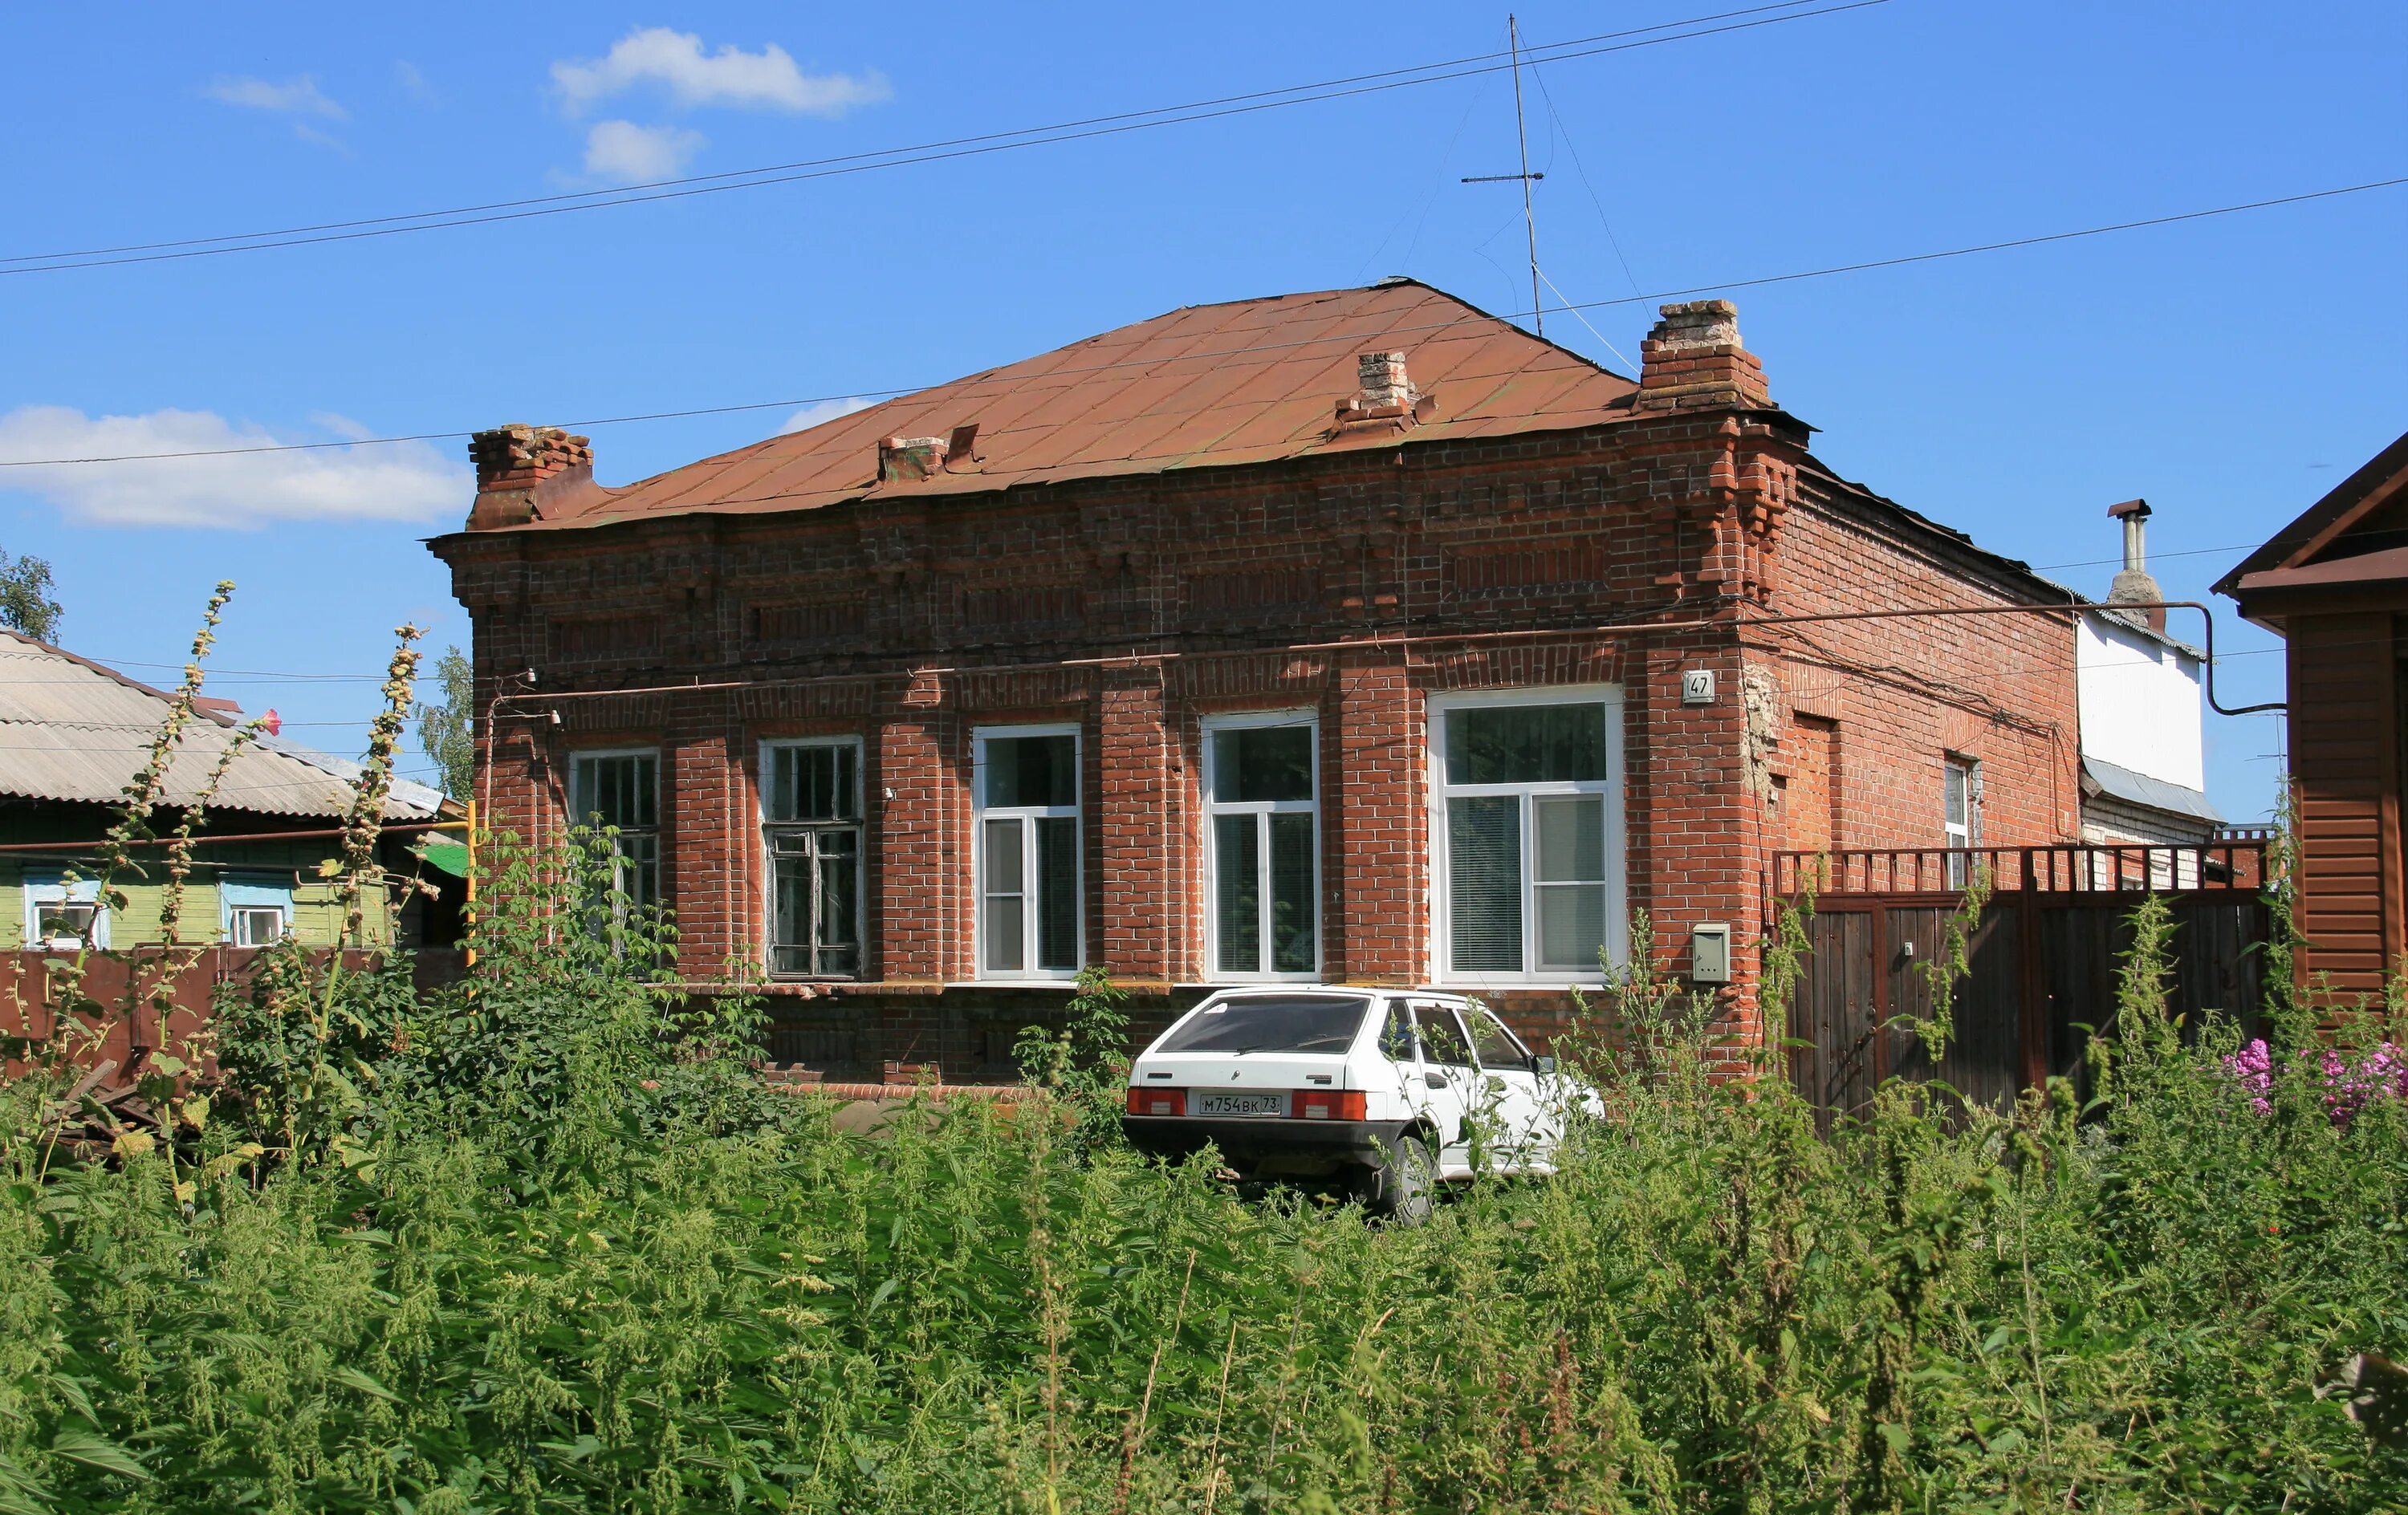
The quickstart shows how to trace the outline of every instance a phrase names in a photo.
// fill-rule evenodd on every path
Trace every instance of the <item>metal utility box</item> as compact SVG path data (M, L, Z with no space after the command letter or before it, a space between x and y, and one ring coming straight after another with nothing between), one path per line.
M1725 923L1701 923L1692 927L1690 948L1691 966L1689 977L1693 982L1704 984L1722 984L1730 982L1730 927Z

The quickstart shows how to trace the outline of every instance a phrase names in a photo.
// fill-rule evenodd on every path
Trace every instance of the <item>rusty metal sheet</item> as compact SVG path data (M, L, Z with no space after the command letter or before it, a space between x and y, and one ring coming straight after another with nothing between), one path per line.
M604 493L554 518L514 530L542 530L699 511L812 509L869 494L958 493L1108 474L1259 463L1320 450L1332 411L1354 393L1359 352L1402 350L1415 385L1440 397L1431 423L1389 441L1419 442L1611 422L1635 384L1426 285L1399 279L1376 286L1187 307ZM980 470L903 484L876 484L876 444L883 436L937 434L978 422Z

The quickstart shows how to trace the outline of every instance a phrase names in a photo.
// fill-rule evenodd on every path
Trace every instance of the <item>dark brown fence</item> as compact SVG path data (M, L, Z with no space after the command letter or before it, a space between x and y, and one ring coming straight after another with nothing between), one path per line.
M204 1022L219 986L248 981L265 950L208 947L173 973L161 949L88 958L79 992L102 1008L85 1020L96 1036L70 1028L70 1043L63 1043L76 1064L90 1068L108 1061L121 1073L134 1068L141 1057L166 1049L181 1052ZM61 955L36 950L0 951L0 1035L41 1043L61 1035L53 1007L53 978L65 965ZM414 977L422 990L456 979L461 974L459 949L421 949L413 957ZM165 979L169 1008L164 1019L152 1000L152 989ZM369 963L369 953L350 951L345 964L357 967Z
M2172 1008L2194 1027L2209 1008L2250 1023L2262 1002L2259 948L2267 937L2264 838L2242 836L2194 846L2053 845L2027 848L1895 850L1777 854L1771 873L1780 902L1797 898L1803 883L1816 886L1807 934L1812 950L1789 1015L1791 1080L1812 1101L1829 1113L1859 1113L1886 1078L1940 1079L1971 1100L1999 1106L2051 1075L2079 1075L2085 1038L2113 1021L2117 965L2130 940L2129 916L2144 892L2164 895L2173 915ZM1953 993L1953 1033L1942 1061L1934 1067L1914 1025L1931 1012L1930 973L1969 880L1985 873L1994 891L1968 944L1969 969Z

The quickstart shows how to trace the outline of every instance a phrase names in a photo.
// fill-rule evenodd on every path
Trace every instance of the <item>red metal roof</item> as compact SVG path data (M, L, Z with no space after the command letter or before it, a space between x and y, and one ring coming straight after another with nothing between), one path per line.
M636 482L562 503L524 530L594 525L698 512L768 512L815 508L855 498L975 493L1025 484L1266 462L1348 449L1580 427L1616 418L1636 384L1429 286L1401 279L1374 286L1182 308L1000 368L989 370ZM1329 437L1335 407L1356 393L1359 353L1402 350L1414 388L1435 401L1426 421L1403 436L1384 427ZM937 436L976 423L975 465L908 482L877 482L879 440L891 436Z

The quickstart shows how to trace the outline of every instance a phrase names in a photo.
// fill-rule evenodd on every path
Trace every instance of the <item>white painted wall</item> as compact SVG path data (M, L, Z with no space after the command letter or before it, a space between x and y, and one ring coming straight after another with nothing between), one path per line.
M2077 685L2082 752L2154 779L2203 792L2201 663L2153 637L2099 614L2082 615L2077 627Z

